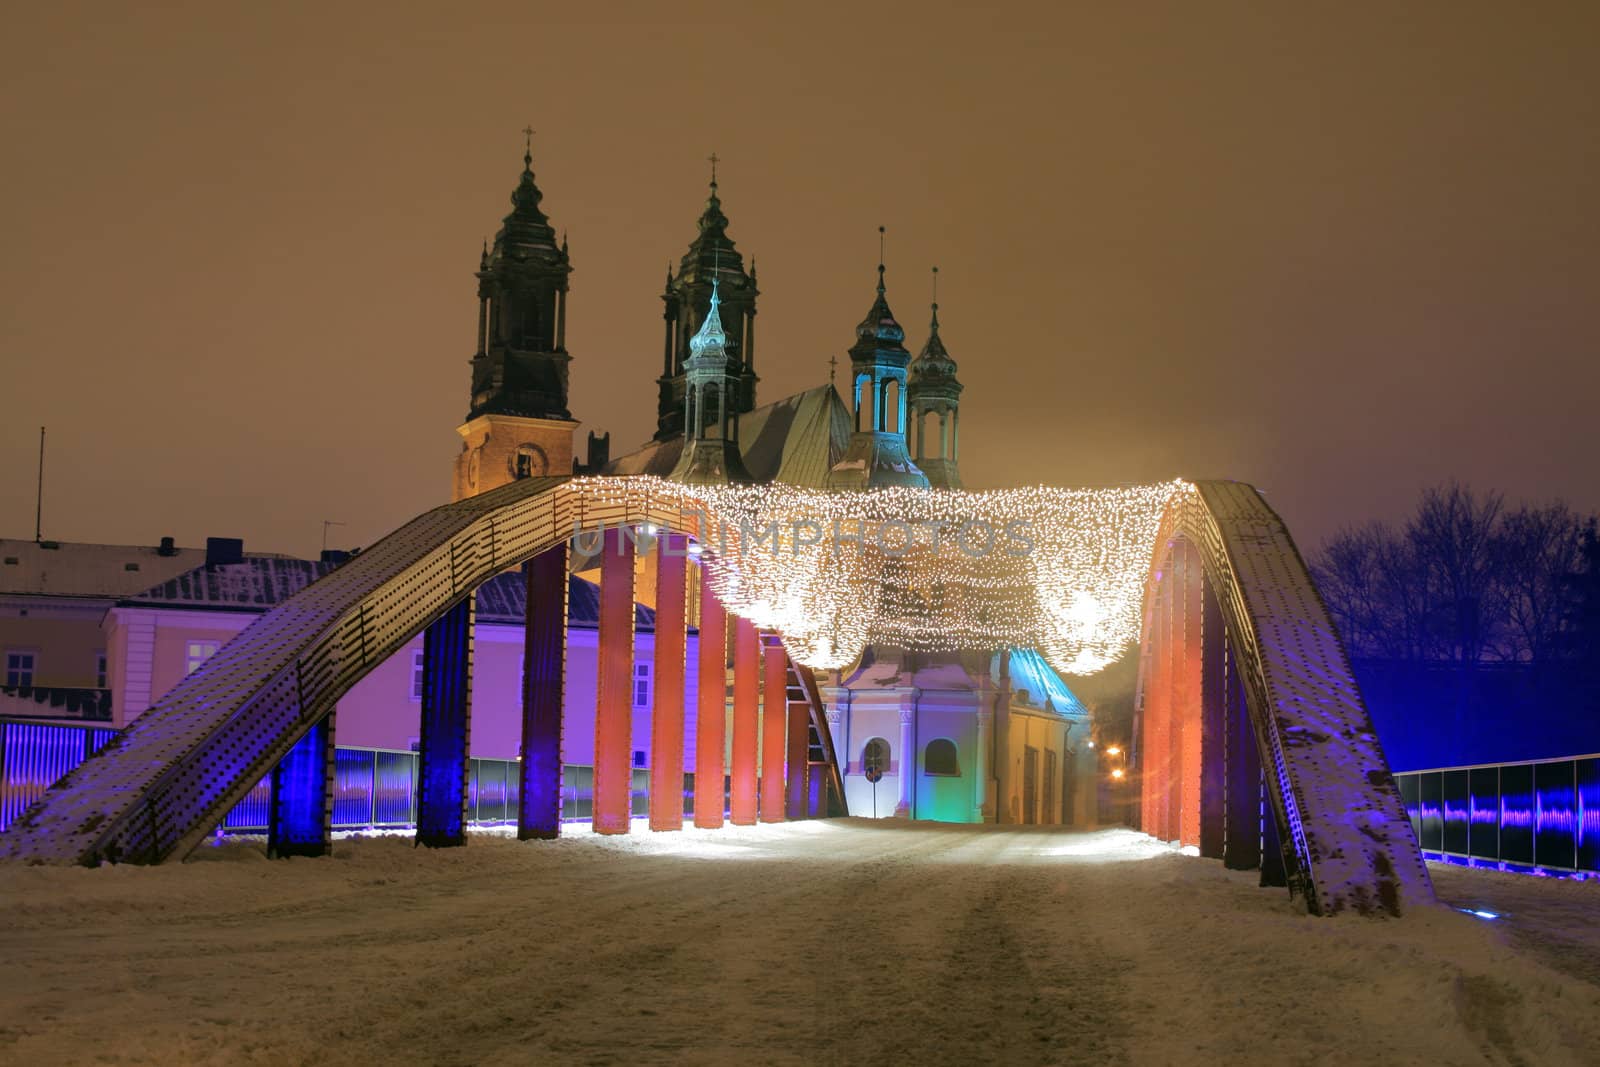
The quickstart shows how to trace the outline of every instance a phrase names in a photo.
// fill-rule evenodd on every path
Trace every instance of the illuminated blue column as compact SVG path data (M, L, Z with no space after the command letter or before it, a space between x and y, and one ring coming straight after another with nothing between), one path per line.
M272 772L268 828L268 854L273 858L327 855L331 849L332 823L331 784L334 762L334 716L331 712L312 726L279 762Z
M520 840L556 838L559 834L561 803L561 739L563 718L568 594L568 546L566 541L523 564L526 595L521 785L519 794L518 835Z
M468 595L427 628L424 638L423 679L419 758L416 843L431 847L459 846L465 843L467 787L470 766L468 751L474 608L474 596Z

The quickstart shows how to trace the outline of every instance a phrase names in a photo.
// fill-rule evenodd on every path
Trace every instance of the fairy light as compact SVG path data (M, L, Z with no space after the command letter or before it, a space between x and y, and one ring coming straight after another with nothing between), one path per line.
M1161 517L1176 496L1194 491L1185 481L1102 489L1029 488L977 491L889 487L855 491L829 491L778 484L689 486L650 477L608 478L575 478L572 488L600 504L640 500L692 515L702 574L729 611L781 634L791 657L813 668L843 668L853 663L870 643L931 652L1034 646L1063 674L1089 675L1111 662L1138 637L1143 596Z

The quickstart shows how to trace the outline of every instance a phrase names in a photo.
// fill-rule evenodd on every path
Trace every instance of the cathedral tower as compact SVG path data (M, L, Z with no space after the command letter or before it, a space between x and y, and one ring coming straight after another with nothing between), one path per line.
M721 484L753 481L742 462L738 441L738 423L730 401L736 397L741 382L726 352L727 338L721 321L718 285L714 278L707 313L700 329L689 342L690 356L684 365L686 398L684 417L684 448L670 479L689 484Z
M959 439L959 398L964 386L956 378L957 365L949 355L939 334L937 291L938 267L933 267L934 294L929 338L919 355L910 364L907 391L910 413L910 432L915 463L927 476L934 488L962 488L957 462Z
M903 344L904 330L896 321L886 301L883 264L879 262L877 296L866 318L856 327L857 341L850 349L854 430L845 454L828 474L828 488L859 489L881 486L929 487L929 480L911 460L906 450L906 380L910 355Z
M681 260L676 277L669 268L663 297L665 326L663 374L658 380L658 428L654 439L667 440L684 431L687 360L692 356L690 341L706 322L715 280L718 284L725 352L737 387L727 396L732 418L754 409L757 378L754 368L756 299L758 294L754 262L746 274L741 257L727 233L728 219L720 207L714 157L709 199L698 221L698 234Z
M464 441L455 466L454 499L459 500L523 477L571 473L573 458L572 434L577 425L568 412L568 362L564 333L570 264L565 239L558 246L553 228L539 207L542 197L531 168L531 145L524 157L524 169L511 198L513 211L505 217L491 247L485 247L477 273L479 304L476 353L472 359L471 404L464 424L457 428Z

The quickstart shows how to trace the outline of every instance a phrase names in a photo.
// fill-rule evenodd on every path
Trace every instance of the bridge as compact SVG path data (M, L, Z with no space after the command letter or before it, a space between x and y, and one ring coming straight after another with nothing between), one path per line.
M0 858L35 863L162 862L189 854L265 774L273 777L268 849L273 855L322 854L331 846L330 787L336 703L358 680L420 633L424 640L417 840L432 847L464 844L475 588L492 576L520 567L528 584L518 836L551 837L559 833L561 724L565 650L565 601L574 529L602 529L599 676L594 777L594 829L603 834L629 831L631 649L637 554L648 552L657 588L657 680L652 720L655 774L682 772L685 634L692 620L701 629L697 792L694 823L715 829L723 820L725 633L733 636L732 821L845 814L839 769L808 653L742 603L732 611L709 580L702 583L698 619L688 619L690 559L709 544L708 505L689 491L652 478L529 478L422 514L254 623L136 720L110 745L62 778L0 838ZM1287 530L1254 489L1239 482L1199 482L1171 495L1145 560L1136 747L1141 828L1287 886L1312 914L1397 913L1432 898L1426 868L1337 635ZM651 829L678 830L684 817L675 790L650 794ZM936 499L958 501L984 494L941 494Z

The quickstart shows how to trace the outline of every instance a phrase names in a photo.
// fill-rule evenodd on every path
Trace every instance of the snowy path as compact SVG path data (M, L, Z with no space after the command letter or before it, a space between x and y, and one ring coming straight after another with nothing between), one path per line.
M0 869L0 1063L609 1063L1200 1062L1581 1063L1600 1045L1599 888L1455 870L1439 876L1451 902L1505 902L1508 920L1493 925L1443 909L1398 922L1307 919L1281 893L1125 830L1083 832L842 822L533 843L479 836L466 850L414 851L404 839L340 842L333 859L269 862L245 845L208 850L199 862L163 868Z

